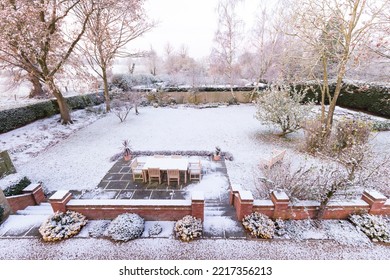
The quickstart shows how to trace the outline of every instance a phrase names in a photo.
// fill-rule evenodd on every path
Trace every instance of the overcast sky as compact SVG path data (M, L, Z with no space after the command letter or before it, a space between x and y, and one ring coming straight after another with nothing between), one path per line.
M152 45L159 55L162 55L165 45L169 42L176 50L182 45L186 45L191 56L199 58L209 55L212 47L214 35L217 27L217 22L216 7L219 0L147 0L145 8L150 18L159 22L158 26L132 44L138 48L147 49ZM246 0L240 6L238 12L240 16L246 23L246 29L252 28L253 20L255 16L256 8L261 0ZM273 0L265 0L270 2Z

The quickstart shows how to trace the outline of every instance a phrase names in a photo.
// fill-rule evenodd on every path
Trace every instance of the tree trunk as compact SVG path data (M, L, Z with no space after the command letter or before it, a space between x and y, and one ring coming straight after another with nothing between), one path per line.
M332 128L333 120L334 113L338 97L339 97L341 91L342 83L342 78L344 77L345 73L345 65L343 64L337 78L336 86L333 97L329 105L328 114L327 113L326 132L328 134L330 134L331 128Z
M59 107L61 118L61 123L65 125L68 124L72 124L73 122L71 118L71 117L68 106L65 99L58 88L55 84L54 80L51 76L50 78L47 78L46 82L51 92L56 98Z
M43 89L42 85L39 80L35 75L30 75L29 74L28 79L32 84L33 87L31 91L30 90L29 98L45 98L46 96L46 94L44 90Z
M110 110L110 99L108 86L107 73L107 72L105 67L102 67L102 75L104 87L104 94L106 107L106 111L109 112Z

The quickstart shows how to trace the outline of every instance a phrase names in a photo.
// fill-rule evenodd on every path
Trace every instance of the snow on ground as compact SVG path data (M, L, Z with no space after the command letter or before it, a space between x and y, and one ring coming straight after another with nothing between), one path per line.
M124 243L114 242L105 239L83 238L72 238L61 242L48 244L36 239L20 239L16 241L11 239L0 239L0 259L11 260L30 260L34 259L43 260L87 260L100 259L139 260L161 260L165 259L176 260L254 260L258 259L267 260L295 260L308 260L365 259L376 260L381 259L386 260L390 259L390 246L373 245L373 247L356 247L341 245L332 241L311 241L299 242L286 240L273 242L257 240L207 239L194 241L186 243L174 239L164 238L145 238L134 240Z
M6 235L9 234L15 235L21 233L22 233L34 226L40 226L44 220L45 220L50 216L48 215L11 215L0 227L0 236L4 234Z
M295 162L305 160L307 156L296 152L296 146L302 134L298 133L292 135L286 140L275 137L267 126L262 125L254 118L255 108L250 105L235 106L202 110L184 107L172 108L140 108L140 116L130 114L124 123L120 123L116 115L108 114L103 118L81 111L73 112L74 118L79 120L75 125L63 127L56 122L57 116L31 124L19 129L0 135L1 148L12 150L11 155L19 175L28 177L33 181L42 181L48 191L74 189L94 189L114 163L110 161L110 157L118 152L124 139L130 139L133 150L214 150L216 145L233 154L235 161L227 161L226 165L231 183L242 185L244 189L251 190L255 189L255 179L253 173L261 159L269 157L273 149L286 149L288 156ZM366 240L348 224L329 223L324 225L327 234L314 227L301 226L300 235L289 234L290 240L277 240L270 242L239 240L199 240L188 244L172 239L171 224L163 225L162 238L152 238L146 237L126 243L116 243L103 239L85 238L89 236L88 224L79 237L53 244L43 244L39 239L0 239L0 259L195 259L390 259L390 247L377 245L367 246ZM210 176L206 174L195 190L205 190L205 197L213 197L225 189L228 184L223 176ZM30 217L19 221L10 218L2 226L2 231L11 226L20 231L31 225L42 221L42 217L36 220ZM205 228L217 231L234 224L228 218L215 221L205 221ZM389 132L382 132L372 141L378 141L379 145L389 145ZM216 171L220 163L206 161L202 161L203 167L208 170ZM213 191L208 190L213 184ZM153 225L147 222L146 227Z
M207 219L205 219L203 223L204 231L220 236L221 234L224 230L228 230L231 232L235 232L245 230L241 227L238 227L236 222L229 217L225 216L209 216L208 217L206 212Z
M288 139L282 139L272 134L272 130L267 126L263 125L253 117L255 113L255 107L251 105L242 105L219 108L201 109L188 108L182 105L176 108L156 108L148 107L140 108L140 115L130 114L125 122L120 123L118 118L113 114L108 114L103 118L81 110L72 113L77 123L70 126L61 126L56 121L59 116L54 116L48 119L38 121L24 127L0 135L0 142L3 149L11 150L11 157L19 174L27 176L33 181L42 181L45 187L50 191L65 189L94 189L113 164L109 159L121 150L121 144L124 139L130 139L133 150L205 150L214 151L215 146L220 146L223 151L231 152L234 157L234 161L226 161L230 182L242 185L244 189L255 190L258 165L261 160L270 157L273 149L287 149L286 158L291 158L295 164L307 160L314 162L319 160L297 152L297 147L302 133L291 134ZM378 149L390 143L390 132L381 132L374 140ZM205 167L216 170L213 162L207 167L207 163L203 162Z
M190 193L194 191L198 191L203 192L205 200L206 199L210 199L219 198L222 193L224 193L228 192L229 185L226 177L224 177L222 173L217 172L215 173L207 174L203 176L200 182L197 182L188 186L187 186L186 190Z

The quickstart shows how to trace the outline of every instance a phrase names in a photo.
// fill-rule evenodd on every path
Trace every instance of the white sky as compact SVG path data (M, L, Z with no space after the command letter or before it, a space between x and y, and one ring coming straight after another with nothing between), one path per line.
M217 26L218 19L215 10L218 0L147 0L145 7L147 11L149 18L159 22L158 26L133 43L134 47L142 49L150 49L151 44L160 56L162 53L168 41L177 50L183 45L187 46L190 55L198 58L210 55L214 36ZM256 8L262 0L244 0L237 11L242 19L246 21L245 28L250 30L253 24L253 20L255 16ZM271 3L273 0L263 0Z

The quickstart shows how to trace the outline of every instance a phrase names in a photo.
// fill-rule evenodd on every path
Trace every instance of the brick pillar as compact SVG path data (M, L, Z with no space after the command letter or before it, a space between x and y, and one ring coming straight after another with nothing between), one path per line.
M204 196L203 192L198 192L194 191L196 192L192 192L191 212L193 217L200 218L203 222L204 220Z
M370 205L370 208L369 213L372 214L383 214L382 211L382 209L383 207L386 202L387 198L383 195L377 191L373 190L366 190L363 192L362 199Z
M43 202L47 200L46 199L41 183L33 183L23 189L23 193L31 193L34 199L36 204L38 205Z
M238 192L238 196L237 203L235 203L236 208L236 212L238 220L241 221L244 217L245 216L251 214L253 211L253 203L254 199L252 193L249 191L242 191L242 190Z
M290 201L289 198L285 192L279 191L273 191L271 194L271 199L274 205L274 211L273 218L275 219L279 218L284 219L288 218L287 217L288 206Z
M72 197L72 194L67 191L58 191L52 195L49 199L49 203L50 203L53 210L55 212L59 211L60 212L66 212L67 208L66 209L66 205Z
M237 196L238 198L238 192L243 188L239 185L231 185L230 189L229 198L229 204L233 206L235 201L234 201Z

